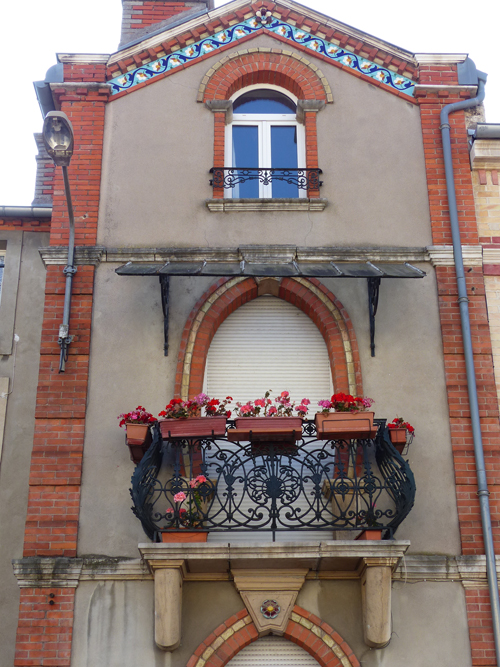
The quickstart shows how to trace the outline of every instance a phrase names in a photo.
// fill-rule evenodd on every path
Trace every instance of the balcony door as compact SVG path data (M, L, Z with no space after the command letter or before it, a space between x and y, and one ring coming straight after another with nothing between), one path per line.
M262 397L267 390L272 390L273 398L286 389L294 400L299 401L305 397L311 400L309 417L313 418L319 399L331 396L333 390L328 352L322 335L310 318L297 308L289 303L273 296L262 296L242 306L225 320L218 329L211 344L207 358L205 377L205 391L211 396L219 397L232 396L235 401L244 402ZM285 531L276 533L275 541L307 541L332 538L327 534L308 530L299 532ZM230 531L230 542L272 541L272 533L264 530L242 532ZM207 538L211 542L228 542L228 533L212 531ZM252 503L246 494L241 507L247 516L251 511ZM307 504L306 496L302 495L298 505ZM249 459L248 466L254 465Z
M231 396L237 401L243 402L262 397L266 390L272 390L275 397L283 390L288 390L294 400L299 401L304 397L311 399L310 418L314 417L319 399L330 397L333 391L331 371L327 347L321 333L309 317L290 303L272 296L262 296L241 307L225 320L215 334L208 353L205 374L205 390L211 396Z
M226 147L226 165L232 168L237 168L237 185L226 190L226 197L245 198L295 198L308 195L306 191L298 188L298 184L281 179L287 171L305 167L305 138L304 127L296 121L296 104L290 97L276 90L259 89L246 92L233 101L233 122L227 126ZM275 170L273 175L269 169Z

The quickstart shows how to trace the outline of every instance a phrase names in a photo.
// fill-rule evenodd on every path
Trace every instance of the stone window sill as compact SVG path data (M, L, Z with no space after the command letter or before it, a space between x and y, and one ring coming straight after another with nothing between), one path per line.
M210 199L206 200L206 205L211 212L227 212L240 211L244 212L283 211L287 212L294 211L323 211L328 204L328 200L323 198L292 198L258 199L224 198L222 199Z

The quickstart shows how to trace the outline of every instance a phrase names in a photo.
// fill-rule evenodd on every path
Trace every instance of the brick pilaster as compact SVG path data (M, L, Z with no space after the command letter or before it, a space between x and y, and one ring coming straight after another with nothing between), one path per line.
M477 491L476 471L466 377L456 279L454 267L437 266L436 271L453 455L455 471L458 514L463 554L484 554L484 549ZM475 367L483 442L489 487L493 530L496 548L500 547L500 459L498 448L500 434L498 405L494 374L492 349L485 292L485 281L482 267L469 267L466 274ZM446 89L435 92L416 91L421 114L433 244L452 244L440 125L440 112L443 106L466 97L469 93L450 93ZM460 230L462 244L479 244L479 238L470 165L464 111L450 114L452 153ZM473 665L495 667L496 663L491 633L491 613L488 590L467 591L467 608ZM438 64L420 68L420 83L457 85L456 65Z
M58 328L62 321L65 289L65 278L62 265L47 267L44 312L41 337L39 376L36 401L34 442L31 462L27 517L23 557L76 557L81 475L85 422L92 306L94 283L94 266L79 265L73 283L70 325L71 344L65 373L59 374ZM66 73L69 78L88 76L92 83L82 83L81 87L60 85L54 92L61 109L71 119L75 137L75 151L68 170L75 218L76 245L95 245L97 238L97 220L99 203L105 104L108 98L108 87L100 85L105 72L101 65L78 63ZM75 589L22 589L15 663L16 667L65 667L70 664ZM67 246L69 230L66 201L61 169L55 169L50 245ZM47 596L54 593L53 606Z

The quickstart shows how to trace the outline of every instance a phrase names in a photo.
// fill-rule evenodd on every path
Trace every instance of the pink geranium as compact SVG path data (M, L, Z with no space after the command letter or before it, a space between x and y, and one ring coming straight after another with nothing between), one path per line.
M178 503L182 502L186 500L186 494L182 491L175 494L173 498L174 502Z

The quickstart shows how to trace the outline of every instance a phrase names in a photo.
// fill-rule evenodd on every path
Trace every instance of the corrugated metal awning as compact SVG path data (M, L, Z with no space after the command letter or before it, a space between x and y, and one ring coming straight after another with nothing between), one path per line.
M157 263L137 263L129 262L115 270L117 274L128 276L149 276L153 275L178 276L204 276L223 277L237 276L260 277L311 277L350 278L421 278L426 275L424 271L406 262L400 263L344 262L311 262L265 263L202 261L195 262L189 261L174 261L161 264Z
M375 357L375 317L377 310L381 278L403 278L408 279L423 278L427 273L408 263L393 263L383 262L375 264L369 261L363 262L337 262L329 261L307 262L300 261L259 263L240 261L199 261L180 260L161 263L128 262L115 270L118 275L129 276L159 276L160 281L164 319L164 353L168 354L169 276L239 277L305 277L328 278L367 278L371 355Z

